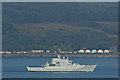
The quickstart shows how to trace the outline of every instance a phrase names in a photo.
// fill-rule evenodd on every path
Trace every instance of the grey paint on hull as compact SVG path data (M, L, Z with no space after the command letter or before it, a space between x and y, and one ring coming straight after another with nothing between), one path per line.
M29 71L33 71L46 72L84 72L82 71L87 72L91 72L95 70L93 69L95 69L97 65L81 65L77 63L73 63L73 61L68 60L68 56L66 60L65 57L61 58L60 58L59 54L58 57L59 58L53 58L50 64L48 62L44 65L42 66L44 67L31 67L27 66L27 70Z

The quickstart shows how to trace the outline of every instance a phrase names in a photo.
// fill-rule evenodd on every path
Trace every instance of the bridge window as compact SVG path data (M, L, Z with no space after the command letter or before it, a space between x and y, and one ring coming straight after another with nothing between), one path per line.
M56 62L56 64L59 64L59 62Z
M55 66L55 64L49 64L49 66Z

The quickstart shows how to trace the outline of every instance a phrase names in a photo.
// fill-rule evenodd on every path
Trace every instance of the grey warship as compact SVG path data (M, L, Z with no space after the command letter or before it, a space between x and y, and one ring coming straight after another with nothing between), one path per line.
M31 67L27 66L27 70L30 71L45 72L93 72L97 65L82 65L77 63L73 63L73 61L68 60L68 56L66 59L65 57L61 58L58 54L58 58L53 58L51 62L51 63L46 62L46 64L44 65L41 66L43 67Z

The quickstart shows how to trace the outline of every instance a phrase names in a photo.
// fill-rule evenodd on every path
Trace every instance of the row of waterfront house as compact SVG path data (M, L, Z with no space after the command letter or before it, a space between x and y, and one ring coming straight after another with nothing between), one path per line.
M87 50L81 49L77 51L64 51L60 50L56 51L45 50L47 51L42 50L38 50L24 51L12 51L14 52L6 51L0 51L0 53L4 53L8 54L15 53L19 54L20 53L110 53L112 51L107 49L102 50L102 49L97 50L93 49L94 50L85 49Z
M105 50L100 49L98 50L80 50L77 52L82 53L110 53L110 50L105 49Z
M106 50L100 50L102 49L96 50L81 50L83 49L76 51L59 51L59 53L110 53L110 50L104 49Z

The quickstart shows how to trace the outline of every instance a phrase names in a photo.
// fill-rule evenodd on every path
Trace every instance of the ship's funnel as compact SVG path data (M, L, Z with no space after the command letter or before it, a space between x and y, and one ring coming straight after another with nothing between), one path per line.
M68 60L68 57L67 58Z
M60 58L60 55L58 55L58 58Z
M65 57L62 58L65 59Z

